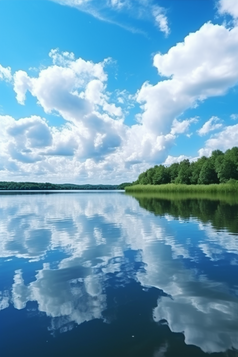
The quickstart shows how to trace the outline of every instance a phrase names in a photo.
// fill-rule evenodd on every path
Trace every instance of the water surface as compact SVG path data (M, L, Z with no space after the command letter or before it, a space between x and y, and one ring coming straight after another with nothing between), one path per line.
M146 356L150 357L201 356L238 356L238 204L234 197L185 198L177 197L159 197L139 195L133 197L117 192L106 192L58 193L52 194L41 193L29 194L0 194L0 356L7 356Z

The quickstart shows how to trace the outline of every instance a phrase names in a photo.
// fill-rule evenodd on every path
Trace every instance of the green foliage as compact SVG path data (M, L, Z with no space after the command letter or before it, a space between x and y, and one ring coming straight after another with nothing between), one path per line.
M170 178L170 182L173 183L175 182L177 175L178 177L179 167L179 163L174 163L169 167L168 168L168 173Z
M182 184L190 184L191 182L190 183L191 170L191 166L189 160L188 161L187 159L180 162L178 171L178 175L175 180L175 183Z
M200 158L195 162L192 162L190 167L191 173L190 180L191 184L198 184L199 182L199 178L201 170L204 164L207 160L208 159L204 156Z
M132 186L132 183L124 182L126 183L123 183L117 186L117 189L122 190L126 189L125 188L125 187Z
M188 159L184 160L179 163L175 163L168 167L161 165L157 165L140 174L137 180L132 185L155 185L174 184L172 183L183 185L206 185L226 183L231 179L238 180L238 147L234 147L228 150L224 154L222 151L218 150L213 151L211 157L208 158L204 156L195 161L190 163Z
M155 166L154 171L153 180L152 178L152 183L155 185L166 184L170 182L170 178L168 170L168 168L167 168L162 165L158 166Z
M212 160L210 158L203 163L199 176L198 183L201 184L208 184L219 183L219 181L216 170L215 171L215 166Z
M169 183L171 184L157 185L140 185L140 184L129 186L131 187L125 187L126 192L131 193L138 193L142 192L147 193L177 193L175 192L182 193L201 193L212 192L217 193L215 192L228 193L234 193L238 194L238 181L231 181L233 182L228 181L227 183L223 184L215 184L205 185L207 184L201 185L195 185L177 184Z
M46 182L46 183L24 182L6 182L2 181L1 183L0 181L0 190L109 190L124 189L125 186L128 186L128 182L120 185L93 185L87 184L83 185L69 184L54 184Z
M217 163L217 174L220 181L221 182L226 182L230 179L234 179L237 180L238 178L237 164L228 157L229 158L224 157L224 158L219 164L219 166Z

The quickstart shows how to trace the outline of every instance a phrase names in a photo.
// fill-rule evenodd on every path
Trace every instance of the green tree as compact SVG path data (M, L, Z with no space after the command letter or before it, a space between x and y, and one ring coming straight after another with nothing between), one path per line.
M215 151L212 151L211 159L212 159L214 163L218 157L223 157L224 155L224 153L220 150L214 150Z
M217 162L216 168L217 174L218 177L220 182L223 183L227 182L229 179L233 179L237 180L238 179L238 175L237 166L234 161L232 161L228 158L224 157L224 158L219 164L219 166Z
M191 167L190 163L188 159L184 159L186 160L181 161L179 165L179 169L177 179L176 177L175 183L184 184L188 184L192 183L190 181L191 171Z
M149 184L149 180L147 176L147 172L144 172L140 174L138 180L139 180L139 184L143 184L144 185Z
M158 185L162 184L166 184L170 182L170 178L169 173L167 168L162 165L158 166L157 166L154 168L153 183L154 184Z
M153 179L155 171L154 168L151 168L147 170L146 173L147 178L148 182L148 184L153 184Z
M225 153L226 154L224 154L226 158L233 162L237 165L238 165L238 147L233 147L232 149L228 149Z
M215 168L215 166L212 160L211 159L207 159L204 163L201 170L199 177L198 183L201 184L206 184L219 183L219 181Z
M200 158L195 162L192 162L190 167L191 171L191 173L190 180L191 184L198 184L199 182L199 178L201 170L203 165L207 159L208 158L204 156Z
M170 178L170 182L173 183L174 183L178 175L179 167L179 163L174 163L169 167L168 168L168 173Z

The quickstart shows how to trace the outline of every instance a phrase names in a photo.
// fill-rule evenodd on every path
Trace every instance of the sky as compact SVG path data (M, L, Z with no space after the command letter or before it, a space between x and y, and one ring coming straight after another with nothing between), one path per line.
M223 151L238 145L238 0L0 0L0 181L29 181L63 183L117 184L136 180L140 173L155 165L169 165L187 158L193 161L204 155L209 156L213 150L219 149Z

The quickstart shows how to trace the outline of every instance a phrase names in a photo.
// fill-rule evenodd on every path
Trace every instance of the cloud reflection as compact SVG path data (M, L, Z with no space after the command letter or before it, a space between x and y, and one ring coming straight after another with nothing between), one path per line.
M73 322L80 324L85 321L89 321L93 319L102 317L101 313L106 307L106 296L103 292L99 276L92 276L91 269L77 266L72 268L51 270L45 266L36 276L36 280L25 286L21 270L16 271L14 278L14 283L12 289L12 298L15 309L23 309L28 301L37 301L39 312L45 312L47 316L54 318L63 317L63 325L66 322ZM57 322L58 328L62 323L62 319Z
M139 207L138 202L130 197L118 194L71 194L2 196L0 203L1 216L0 227L0 248L2 258L10 257L23 258L44 263L42 268L38 270L33 281L25 283L23 269L15 269L14 280L11 293L0 293L0 309L7 308L11 301L16 309L24 309L29 301L37 301L39 311L44 313L51 318L50 330L64 332L72 329L74 325L95 319L104 319L104 313L107 308L107 288L113 284L109 277L113 276L118 280L114 287L129 285L131 279L138 281L142 287L154 287L162 290L170 296L159 298L158 305L153 312L154 322L166 319L172 331L185 333L185 343L196 345L206 352L214 352L225 351L233 347L238 349L238 323L235 313L238 309L238 295L235 287L226 285L219 277L214 280L209 276L209 269L202 273L200 269L202 256L206 258L212 266L227 254L232 254L232 261L236 261L238 250L236 238L227 232L217 232L209 224L205 225L192 218L189 224L184 221L174 227L172 216L158 217ZM55 253L54 260L45 264L46 255L50 252ZM196 248L196 260L191 252L191 247ZM198 239L194 232L202 234ZM129 259L128 251L134 252Z

